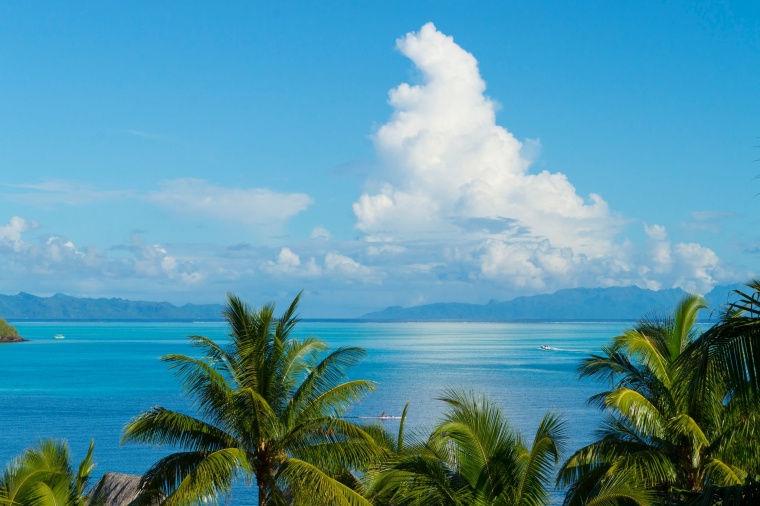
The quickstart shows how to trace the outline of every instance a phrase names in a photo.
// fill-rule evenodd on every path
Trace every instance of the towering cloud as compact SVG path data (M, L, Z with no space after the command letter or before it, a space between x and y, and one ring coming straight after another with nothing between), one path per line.
M467 264L475 278L500 280L514 286L538 290L583 284L647 284L646 276L671 277L672 282L687 284L669 258L666 262L662 248L654 252L657 256L655 269L637 265L642 256L623 241L616 241L624 221L612 212L600 195L581 196L563 173L531 170L531 162L524 154L523 144L496 122L496 103L485 95L486 84L481 77L476 59L428 22L418 33L410 33L397 41L397 49L414 63L421 76L420 84L403 83L389 92L389 103L393 108L392 118L377 131L373 139L384 170L379 182L353 204L357 227L371 243L424 244L429 249L436 246L455 252L447 261ZM701 289L709 278L703 270L715 267L715 259L700 249L676 246L673 262L686 255L688 265L699 264L691 272L702 280ZM380 245L372 244L372 252L379 251Z

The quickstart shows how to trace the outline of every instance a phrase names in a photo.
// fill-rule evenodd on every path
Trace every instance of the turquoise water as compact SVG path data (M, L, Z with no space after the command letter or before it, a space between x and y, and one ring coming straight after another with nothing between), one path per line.
M422 430L434 424L443 406L436 399L446 387L459 387L486 393L503 408L513 424L528 437L534 432L542 416L549 410L560 412L568 421L572 450L588 442L599 418L598 412L586 406L586 399L600 389L592 383L578 381L574 372L580 360L626 327L617 323L403 323L301 322L297 330L298 336L315 335L328 343L330 347L359 346L367 350L367 357L351 371L351 377L375 380L378 389L354 409L353 416L372 416L384 412L399 415L406 401L411 401L407 424L413 429ZM31 342L0 346L0 463L4 463L43 437L66 438L77 461L83 457L91 438L95 438L96 478L106 471L140 474L167 450L119 444L122 426L141 411L156 405L185 411L189 403L181 394L177 381L158 357L168 353L194 353L185 336L199 333L223 343L228 339L222 323L47 323L15 323L19 332ZM250 491L235 491L232 504L246 504L254 501ZM552 351L539 350L541 344L552 346ZM54 334L64 334L66 339L56 340ZM398 422L386 421L389 427Z

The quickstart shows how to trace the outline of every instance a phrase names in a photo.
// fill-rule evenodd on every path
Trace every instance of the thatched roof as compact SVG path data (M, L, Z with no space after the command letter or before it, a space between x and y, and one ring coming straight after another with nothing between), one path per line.
M107 472L89 494L91 497L90 506L129 506L137 497L140 486L141 476L137 475ZM97 494L99 499L92 500L93 494Z

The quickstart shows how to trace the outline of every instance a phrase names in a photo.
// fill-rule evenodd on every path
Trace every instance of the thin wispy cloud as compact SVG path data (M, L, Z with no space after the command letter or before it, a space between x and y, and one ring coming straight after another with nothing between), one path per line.
M85 184L73 181L61 180L48 180L37 183L9 184L1 183L6 190L0 194L0 198L7 201L15 202L34 207L49 209L60 205L71 206L81 206L126 199L135 196L131 190L104 190Z
M128 129L123 131L125 133L129 135L145 139L154 140L159 140L165 138L164 136L157 134L145 131L132 129Z
M718 234L722 233L725 222L736 215L732 213L717 211L699 211L697 212L692 212L690 221L682 223L681 227L689 231L702 232L708 232L714 234Z
M159 190L149 193L147 197L147 201L181 215L245 224L259 224L280 223L306 210L315 201L304 193L282 193L263 188L234 188L218 186L204 180L187 178L164 181Z

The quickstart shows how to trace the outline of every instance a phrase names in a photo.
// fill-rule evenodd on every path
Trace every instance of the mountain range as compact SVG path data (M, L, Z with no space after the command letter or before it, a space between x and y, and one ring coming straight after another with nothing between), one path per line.
M179 307L167 302L132 301L119 298L80 298L59 294L49 297L40 297L22 292L16 295L0 295L0 317L12 321L58 321L75 320L124 321L221 321L222 306L217 304L202 305L188 304Z
M549 321L593 321L636 320L648 314L670 312L687 293L679 288L654 291L633 286L623 287L563 289L551 294L525 296L502 302L493 300L486 304L448 303L436 303L405 308L398 306L389 307L382 311L365 314L360 319L379 321L528 321L532 320ZM726 303L735 289L742 289L742 284L718 286L705 295L709 308L713 310ZM710 311L701 311L700 319L707 320L718 315Z
M381 311L365 314L357 319L378 321L590 321L635 320L647 314L670 311L686 293L679 288L654 291L632 287L582 288L563 289L551 294L525 296L506 301L491 301L486 304L453 303L438 303L409 307L392 306ZM168 302L133 301L119 298L80 298L59 294L48 297L41 297L22 292L16 295L0 295L0 318L13 321L81 321L85 320L116 321L221 321L222 306L218 304L176 306ZM741 284L716 287L704 296L710 308L715 309L729 300L733 290L743 288ZM715 315L710 311L703 311L700 316L704 321Z

